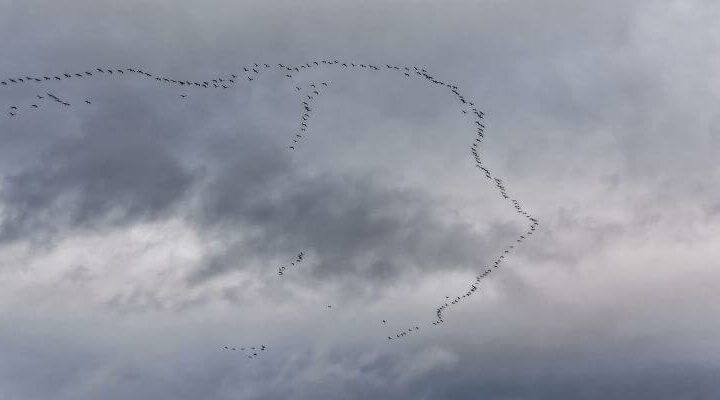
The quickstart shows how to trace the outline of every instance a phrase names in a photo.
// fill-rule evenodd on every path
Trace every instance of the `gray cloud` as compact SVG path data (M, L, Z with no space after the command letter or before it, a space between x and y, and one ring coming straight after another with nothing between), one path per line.
M71 226L90 226L99 219L110 217L117 223L131 223L139 218L156 218L179 200L191 185L194 179L193 172L184 168L165 143L174 141L172 127L160 123L139 104L123 104L115 107L122 108L122 112L102 111L86 122L80 137L60 141L46 154L23 170L5 178L2 191L3 203L9 215L3 222L3 238L16 239L32 234L32 228L45 224L45 220L62 220ZM161 142L157 137L166 133L170 133Z
M559 0L548 2L336 2L213 2L201 8L191 2L125 2L110 7L86 3L9 3L0 7L0 32L8 39L0 65L3 77L82 70L95 66L132 66L191 79L231 73L247 62L297 63L323 56L425 66L435 75L455 82L488 113L485 161L508 185L508 190L542 221L541 229L509 258L504 267L481 285L480 294L448 312L446 324L389 344L385 336L416 321L427 325L431 310L448 295L462 292L480 266L524 228L473 167L466 147L473 137L449 98L412 81L358 74L297 74L297 84L324 78L333 82L314 107L311 136L293 156L284 151L300 111L293 85L275 77L228 92L193 92L181 103L179 92L128 79L52 85L51 89L73 100L72 112L48 107L14 120L0 119L1 216L0 279L0 397L24 399L64 398L433 399L716 398L718 392L717 312L716 177L718 100L717 4L700 1L579 3ZM218 350L223 343L266 342L272 350L252 363ZM0 88L0 107L29 104L41 92ZM274 270L305 249L308 263L279 280Z

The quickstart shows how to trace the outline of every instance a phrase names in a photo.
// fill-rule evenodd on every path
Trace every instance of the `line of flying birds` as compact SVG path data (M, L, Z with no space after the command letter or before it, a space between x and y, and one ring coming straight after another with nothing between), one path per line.
M300 125L297 132L292 140L292 143L289 147L290 150L294 150L299 142L308 131L308 122L310 118L312 110L310 106L314 100L316 96L320 95L322 88L328 86L327 82L323 81L317 85L311 82L308 87L310 94L306 94L302 101L303 109L300 119ZM295 86L296 90L299 92L302 90L300 86Z
M350 70L393 71L407 78L413 77L423 79L437 86L449 90L457 100L463 116L472 118L471 124L476 136L470 146L470 151L476 167L493 183L502 197L511 203L516 213L528 220L528 229L516 239L515 244L508 246L489 264L485 265L463 293L454 297L447 296L435 310L435 320L430 324L437 326L444 322L443 313L450 307L468 298L479 290L481 281L498 268L513 249L536 231L539 221L523 208L519 201L509 195L502 180L494 177L490 170L483 162L478 150L484 139L485 126L483 120L485 114L463 95L457 86L434 77L424 68L387 64L379 65L363 63L346 62L335 59L321 59L294 66L282 64L253 63L243 66L242 70L227 76L203 81L178 79L152 73L139 68L116 67L110 68L98 68L76 73L64 73L56 75L30 76L0 80L0 86L33 85L48 82L82 79L104 76L141 77L166 85L190 89L229 89L243 78L252 83L263 71L279 70L285 78L292 79L294 75L305 70L331 67ZM329 85L324 81L317 84L311 82L309 89L302 102L303 110L299 127L289 146L290 151L296 150L296 146L308 131L308 122L312 111L311 102L321 93L321 89ZM70 102L46 91L45 95L36 95L38 100L51 100L66 107L70 106ZM421 329L416 325L407 329L388 336L388 340L400 339ZM11 105L7 115L15 118L19 109L18 105ZM295 266L302 262L304 253L300 252L290 266ZM41 105L36 102L26 107L37 110ZM281 266L277 272L282 276L287 267ZM225 350L234 351L236 347L224 346ZM294 86L299 93L303 90L300 86ZM182 93L179 97L186 98L188 94ZM93 104L87 98L84 104ZM262 345L259 351L264 351L266 346ZM382 320L382 325L387 325L387 320ZM254 352L250 358L257 356Z
M226 351L247 351L248 353L247 358L252 359L258 357L263 351L267 350L267 346L263 344L258 346L233 346L225 345L222 349Z
M293 261L291 261L290 266L293 267L300 264L303 260L304 256L304 252L300 251ZM282 276L284 272L287 268L287 266L280 266L278 269L278 275Z

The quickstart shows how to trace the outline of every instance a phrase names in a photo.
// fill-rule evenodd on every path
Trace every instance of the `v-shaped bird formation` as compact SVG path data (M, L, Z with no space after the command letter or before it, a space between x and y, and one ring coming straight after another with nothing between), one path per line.
M51 92L40 90L44 84L51 82L96 79L142 79L151 81L163 87L184 88L180 98L185 99L196 90L229 90L240 82L251 83L257 81L261 75L272 73L282 79L295 79L305 71L328 69L354 71L370 71L374 73L392 73L400 79L417 79L444 90L448 90L456 100L460 116L468 119L469 127L474 133L469 149L475 166L484 177L496 188L499 195L510 204L515 212L528 222L527 230L516 239L514 243L500 250L490 264L482 266L466 290L453 297L445 296L435 310L431 326L442 325L446 310L481 291L481 283L500 267L502 263L516 247L536 231L539 221L526 210L517 199L511 197L503 181L495 176L480 156L480 148L485 138L484 112L462 93L458 87L431 74L424 68L416 66L362 63L332 59L319 59L297 65L253 63L242 66L236 72L205 80L189 80L150 72L138 67L100 67L78 72L65 72L53 75L32 76L28 75L0 80L0 88L25 85L39 90L33 103L9 105L6 117L11 118L21 117L25 112L32 112L53 104L69 109L74 103L86 106L94 104L91 98L71 101ZM286 149L297 151L301 142L307 138L309 131L309 121L314 110L313 101L331 85L326 81L318 81L304 85L298 84L294 86L296 94L301 95L302 111L298 127ZM249 351L248 358L254 358L266 350L265 345L257 346L223 346L226 351ZM419 324L386 336L388 341L394 341L421 332ZM296 268L303 260L304 254L302 250L289 265ZM280 266L277 273L282 277L286 272L288 266ZM387 320L382 321L383 326L387 326Z

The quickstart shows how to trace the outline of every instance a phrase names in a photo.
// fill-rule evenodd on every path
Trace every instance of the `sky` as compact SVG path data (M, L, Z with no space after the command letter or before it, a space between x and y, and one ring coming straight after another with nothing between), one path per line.
M0 80L59 75L64 79L0 86L0 400L52 399L717 399L720 395L720 246L720 197L718 160L720 103L720 4L712 1L359 1L91 1L0 1ZM493 180L476 167L470 148L477 136L472 114L447 87L384 67L388 64L418 68L451 85L484 114L484 138L477 151ZM234 80L227 89L172 85L127 72L128 68L184 81ZM476 292L444 310L441 324L436 324L436 308L460 295L512 244L500 267L481 279ZM494 177L540 225L520 243L530 224L497 189ZM381 70L324 64L289 73L276 65L296 66L322 60L377 65ZM308 101L307 130L300 133L304 101ZM244 347L267 346L255 357ZM258 62L261 73L244 72ZM126 71L99 74L95 68Z

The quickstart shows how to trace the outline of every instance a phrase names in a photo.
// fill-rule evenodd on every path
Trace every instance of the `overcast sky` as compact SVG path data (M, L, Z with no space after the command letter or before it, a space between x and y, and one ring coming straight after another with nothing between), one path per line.
M715 399L720 397L720 195L718 159L720 152L720 4L714 1L294 1L28 1L0 0L0 80L129 67L176 79L199 81L239 76L228 89L181 87L119 73L0 87L0 399L504 399ZM479 150L486 167L540 224L531 237L516 243L529 225L475 165L469 148L476 136L473 122L450 91L413 74L323 65L294 72L289 79L278 69L266 69L249 82L242 67L259 63L296 65L324 59L425 68L435 78L458 86L462 95L485 113L485 140ZM517 245L471 297L447 309L441 326L432 325L437 307L465 291L483 269L511 245ZM311 102L307 131L291 151L312 82L320 89ZM263 344L268 347L252 360L239 348ZM305 259L278 276L302 250ZM395 334L416 325L421 327L398 339ZM47 92L72 105L58 105Z

